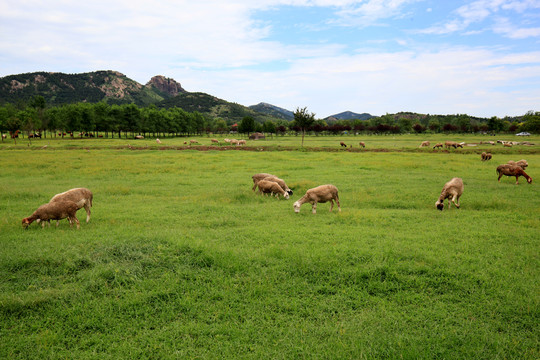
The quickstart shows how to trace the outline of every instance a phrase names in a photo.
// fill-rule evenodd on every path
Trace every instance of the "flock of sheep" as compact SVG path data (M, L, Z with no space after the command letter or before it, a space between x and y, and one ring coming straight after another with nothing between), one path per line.
M89 223L93 196L92 192L86 188L75 188L53 196L47 204L42 205L30 216L22 219L22 226L26 228L35 221L44 227L46 222L50 225L50 220L56 220L58 225L60 220L67 218L71 228L76 223L79 230L80 224L75 212L84 207L87 214L86 222ZM326 184L307 190L305 194L293 204L294 212L298 213L302 204L309 202L312 206L312 214L316 213L317 203L331 202L330 213L336 201L339 213L341 210L337 186ZM287 185L283 179L268 173L259 173L252 176L253 184L252 191L259 189L259 193L280 196L288 199L294 193ZM448 199L448 208L453 202L456 208L460 208L459 199L463 193L464 187L462 179L455 177L445 184L438 199L435 204L436 208L442 211L444 207L444 200ZM496 170L499 182L503 175L516 177L516 186L518 183L518 177L523 176L530 185L533 179L524 172L529 163L525 160L520 160L516 162L512 161L498 166ZM492 159L491 153L482 152L481 161L487 161Z

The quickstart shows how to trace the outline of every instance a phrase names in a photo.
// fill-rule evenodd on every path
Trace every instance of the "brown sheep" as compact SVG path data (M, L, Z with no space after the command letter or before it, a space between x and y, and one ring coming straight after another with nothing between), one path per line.
M259 193L262 193L267 194L265 193L275 194L276 197L279 197L279 195L282 195L285 199L289 199L289 194L276 182L268 180L260 180L257 184L259 188Z
M435 204L437 209L442 211L444 207L444 200L448 198L448 208L450 208L452 201L456 207L456 208L460 209L459 198L463 194L464 186L462 179L457 177L453 178L444 185L439 198Z
M56 226L58 226L58 221L67 217L72 228L74 220L75 221L79 230L80 224L76 216L76 213L78 209L78 205L72 201L60 201L58 202L53 202L42 205L29 217L22 219L22 226L26 229L33 221L42 222L42 228L44 228L46 221L50 227L50 220L57 220Z
M365 143L363 142L359 142L359 145L364 148L365 148Z
M515 165L521 167L524 171L527 166L528 168L528 162L525 160L523 159L516 162L512 161L513 160L508 161L508 164Z
M56 195L51 198L50 203L65 201L72 201L76 203L78 207L77 210L84 207L87 214L86 222L89 223L91 213L90 208L92 206L93 198L93 194L89 189L85 188L74 188L62 193Z
M432 148L434 149L438 148L442 148L443 146L443 144L442 143L438 143Z
M446 141L445 143L445 147L448 148L453 147L455 149L459 147L463 148L463 145L459 143L452 141Z
M342 140L340 143L341 148L342 147L347 147L347 146Z
M419 148L426 147L426 146L430 146L430 141L424 141L420 144Z
M335 201L338 207L338 211L341 212L341 211L337 187L328 183L327 185L323 185L307 190L305 195L293 204L293 206L295 213L299 213L301 205L307 202L312 203L312 213L315 214L316 212L317 203L325 203L330 201L331 205L330 208L330 212L332 211Z
M492 154L490 153L482 152L481 156L481 160L483 161L487 161L492 159Z
M217 143L219 145L220 144L218 139L211 139L211 142L212 144Z
M498 180L500 183L500 180L503 175L508 176L515 176L516 178L516 185L519 185L518 180L519 176L522 176L526 178L528 183L531 184L532 182L532 178L526 174L524 170L520 167L515 165L507 164L503 164L498 166L496 170L498 175Z
M258 182L262 180L267 180L275 182L277 182L280 186L284 190L290 195L293 195L293 191L286 185L285 181L281 179L274 175L265 173L260 173L252 176L252 179L254 184L252 189L254 192L257 187Z

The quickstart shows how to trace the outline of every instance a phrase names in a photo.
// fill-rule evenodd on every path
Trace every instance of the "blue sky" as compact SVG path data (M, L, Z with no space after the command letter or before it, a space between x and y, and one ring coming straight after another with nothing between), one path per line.
M304 106L321 118L344 111L367 112L376 115L406 111L435 114L466 114L485 117L522 115L530 110L540 111L540 0L472 0L468 1L396 0L234 0L222 1L212 0L182 1L96 0L85 4L64 0L0 0L0 76L37 71L76 73L104 70L116 70L143 84L156 74L176 79L187 91L204 92L245 106L265 102L291 110Z

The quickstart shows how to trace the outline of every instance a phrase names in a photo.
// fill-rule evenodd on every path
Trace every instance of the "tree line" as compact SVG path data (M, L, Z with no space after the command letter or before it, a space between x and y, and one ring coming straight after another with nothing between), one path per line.
M527 131L533 133L540 133L540 112L530 112L519 118L502 118L493 117L488 119L476 118L465 115L421 115L408 113L388 114L365 120L355 120L315 119L315 114L308 112L306 108L296 110L294 120L290 121L278 119L257 122L252 116L246 116L238 123L231 119L215 118L195 111L189 112L177 107L161 109L153 105L142 107L132 104L109 104L105 102L91 103L82 102L58 106L48 106L42 96L37 96L26 105L3 104L0 108L0 132L13 134L20 131L28 135L38 134L45 137L62 136L66 133L89 134L101 134L107 137L128 137L136 134L162 136L201 135L211 133L228 133L232 131L247 134L254 132L277 134L296 133L322 135L350 133L391 134L406 133L465 133L488 132L494 133Z

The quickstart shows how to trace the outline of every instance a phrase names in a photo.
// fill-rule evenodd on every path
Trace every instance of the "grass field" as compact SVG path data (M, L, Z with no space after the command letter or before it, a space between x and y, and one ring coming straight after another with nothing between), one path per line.
M424 137L413 136L350 138L376 148L396 151L310 151L311 147L333 148L347 137L306 138L306 151L297 150L301 139L290 137L268 140L268 149L258 142L256 151L161 151L154 140L36 140L28 147L27 140L0 144L0 359L71 358L81 359L202 358L431 359L538 359L540 355L539 313L540 146L505 148L487 145L450 152L416 149ZM95 192L91 221L86 225L84 209L78 212L81 230L71 229L67 221L44 229L35 224L23 231L20 221L57 193L82 185ZM296 215L291 204L312 187L330 182L339 188L342 213L328 211L330 204L320 204L315 215L306 203ZM270 172L284 178L295 193L289 201L253 194L251 176L258 172ZM460 209L437 211L434 205L444 183L454 176L463 178L465 186ZM495 169L498 164L525 158L530 163L526 171L534 180L532 184L505 177L498 184ZM183 146L184 138L164 139L164 146ZM492 150L493 161L482 163L478 152ZM451 140L473 142L492 138L454 136ZM129 150L128 145L148 149L144 151ZM540 137L526 140L540 144ZM514 140L512 136L500 136L504 140Z

